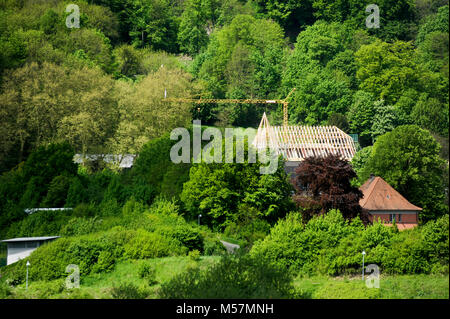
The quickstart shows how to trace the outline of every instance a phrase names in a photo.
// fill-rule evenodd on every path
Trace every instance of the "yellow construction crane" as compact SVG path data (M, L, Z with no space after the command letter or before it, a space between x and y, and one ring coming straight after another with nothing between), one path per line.
M163 101L170 102L175 102L194 103L198 104L207 103L226 104L224 103L239 104L283 104L283 126L287 127L288 123L288 103L289 105L288 99L295 90L294 87L290 92L285 99L277 99L273 100L263 99L205 99L199 98L201 99L181 98L164 98Z

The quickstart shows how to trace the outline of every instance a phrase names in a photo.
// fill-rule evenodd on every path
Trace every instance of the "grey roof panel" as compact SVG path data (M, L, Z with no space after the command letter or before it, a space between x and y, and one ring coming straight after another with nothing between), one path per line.
M4 242L6 243L11 242L15 242L34 241L42 241L54 239L61 237L59 236L49 236L45 237L24 237L9 239L0 241L0 242Z

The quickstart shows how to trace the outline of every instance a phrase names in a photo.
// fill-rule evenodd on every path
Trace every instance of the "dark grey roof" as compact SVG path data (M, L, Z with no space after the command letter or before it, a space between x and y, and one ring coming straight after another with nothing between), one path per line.
M4 242L6 243L11 242L15 242L34 241L44 241L58 238L61 236L48 236L46 237L24 237L9 239L0 241L0 242Z

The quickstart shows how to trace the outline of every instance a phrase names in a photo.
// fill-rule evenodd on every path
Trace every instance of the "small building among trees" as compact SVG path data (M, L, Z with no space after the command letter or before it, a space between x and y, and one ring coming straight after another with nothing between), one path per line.
M293 173L300 163L307 158L314 157L325 157L329 155L336 155L348 161L351 161L356 152L356 148L353 138L335 126L271 126L265 113L264 113L259 126L255 137L252 143L255 148L259 150L269 148L277 155L281 154L286 161L286 171L288 174Z
M399 230L409 229L418 225L418 214L423 209L412 204L380 177L372 175L360 188L364 196L360 199L359 203L362 208L368 211L368 217L371 222L380 219L388 226L392 226L394 221Z
M59 238L59 236L50 236L46 237L30 237L16 238L0 241L7 244L7 265L9 265L27 257L35 250L40 246L48 242Z

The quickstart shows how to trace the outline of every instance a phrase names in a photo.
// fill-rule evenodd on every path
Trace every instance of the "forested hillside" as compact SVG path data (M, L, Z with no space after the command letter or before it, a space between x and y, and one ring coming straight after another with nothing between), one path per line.
M282 1L150 0L78 1L80 12L80 28L66 28L67 1L26 0L16 1L2 0L0 4L0 24L1 120L0 171L6 171L25 159L30 152L42 144L63 140L69 142L77 152L137 153L147 141L198 118L208 124L254 126L258 124L265 107L260 105L204 105L200 108L184 103L162 103L165 89L170 97L254 98L284 98L292 88L296 88L289 110L290 124L336 124L347 132L359 134L361 146L369 146L381 135L400 125L416 124L436 135L444 145L448 145L448 4L442 0L408 0L379 2L381 28L365 27L367 1ZM282 110L269 108L271 123L280 123Z
M213 259L224 251L220 239L240 244L249 254L235 262L224 258L206 273L202 267L168 282L158 294L146 290L155 284L148 265L139 270L145 279L145 296L174 297L192 285L189 275L203 283L203 288L189 292L193 297L211 284L223 269L249 268L253 276L242 280L264 282L250 297L266 298L265 291L276 290L275 297L306 297L293 293L284 271L306 274L336 275L359 272L359 252L366 248L368 261L382 265L389 274L448 273L449 0L378 0L379 27L368 27L366 20L373 12L365 10L374 0L59 0L0 0L0 238L55 235L64 237L36 251L30 258L35 266L29 277L45 286L66 276L64 270L67 264L80 263L82 276L96 277L150 258L182 258L188 254L193 261ZM352 178L345 183L356 189L373 174L380 176L408 200L423 209L419 215L420 228L401 233L378 224L364 226L359 217L347 221L345 212L336 211L306 220L300 218L302 210L292 198L296 191L289 181L281 157L275 174L259 175L259 163L173 163L168 155L175 142L169 135L174 128L183 127L192 132L192 121L198 119L206 126L257 128L265 111L271 125L282 125L283 106L275 104L198 104L164 100L164 98L283 99L294 89L288 107L289 125L329 125L358 136L357 151L349 167ZM129 170L102 161L74 164L74 154L138 154ZM4 268L11 285L22 285L25 260ZM66 9L69 4L77 4L80 12L80 27L68 28L67 21L73 12ZM27 215L26 208L71 208L63 212L44 211ZM275 288L264 274L271 273L287 286Z

